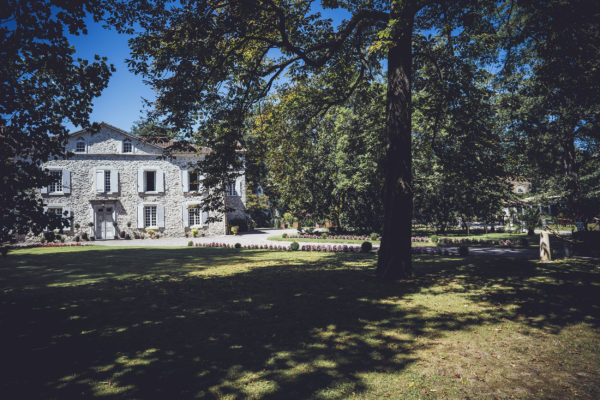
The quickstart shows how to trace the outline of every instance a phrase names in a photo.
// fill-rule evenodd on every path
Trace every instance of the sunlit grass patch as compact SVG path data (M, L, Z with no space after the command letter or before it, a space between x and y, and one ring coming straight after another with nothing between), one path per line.
M209 248L86 248L19 249L0 261L0 324L5 342L10 344L3 355L4 371L0 391L12 398L284 398L288 399L399 398L598 398L600 394L600 267L586 261L571 260L548 263L498 257L416 256L414 279L383 283L374 277L376 259L374 254L302 252Z

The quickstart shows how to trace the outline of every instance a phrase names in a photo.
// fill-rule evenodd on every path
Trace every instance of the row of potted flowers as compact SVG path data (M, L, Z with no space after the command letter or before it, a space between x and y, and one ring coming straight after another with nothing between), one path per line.
M477 239L473 239L461 238L463 239L455 238L440 238L438 241L439 244L443 244L447 245L449 244L462 245L477 244L489 246L493 246L512 247L518 244L516 241L506 240L495 240Z
M268 245L264 244L260 245L256 244L246 245L247 244L242 245L238 243L234 244L215 242L211 242L209 243L195 243L194 247L214 247L233 248L256 249L291 251L291 246L287 245ZM304 251L337 252L351 252L356 253L361 252L361 246L337 245L330 245L308 244L306 245L299 246L297 250ZM452 255L457 254L457 250L443 247L420 247L412 247L413 254L444 255ZM378 247L373 250L378 251Z
M292 250L292 245L258 244L243 244L238 243L234 244L217 242L210 242L208 243L194 243L194 247L214 247L233 248L256 249L276 250L287 251ZM299 245L297 250L306 251L315 251L338 252L360 252L361 248L360 246L337 245L304 245L300 246Z
M55 243L51 242L49 243L40 243L25 245L12 245L8 246L8 248L13 249L22 249L40 247L64 247L85 246L89 246L93 244L85 244L80 242L68 243Z
M330 235L326 234L326 236L314 234L287 234L285 238L296 239L330 239L353 240L379 240L379 237L374 239L368 236L350 235Z

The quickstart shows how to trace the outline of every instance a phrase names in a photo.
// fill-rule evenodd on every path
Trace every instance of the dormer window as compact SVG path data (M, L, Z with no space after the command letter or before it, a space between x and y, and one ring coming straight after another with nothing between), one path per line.
M123 142L123 147L122 152L125 153L132 153L133 149L131 140L129 139L125 139Z
M76 142L75 152L80 153L85 153L86 149L86 144L84 139L83 138L79 138Z

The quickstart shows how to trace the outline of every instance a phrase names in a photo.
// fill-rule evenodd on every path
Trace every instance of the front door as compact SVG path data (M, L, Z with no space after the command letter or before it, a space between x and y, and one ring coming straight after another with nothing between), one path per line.
M114 206L109 205L107 206L97 206L96 211L96 239L114 239L115 233L115 228L113 224L114 220L113 214Z

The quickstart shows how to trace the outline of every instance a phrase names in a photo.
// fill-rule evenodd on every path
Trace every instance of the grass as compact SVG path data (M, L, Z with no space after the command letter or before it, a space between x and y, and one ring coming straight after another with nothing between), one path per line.
M5 398L83 398L128 399L165 398L359 399L528 398L570 398L597 399L600 395L600 266L577 260L541 264L521 259L482 257L415 257L415 279L385 284L373 278L375 256L364 254L289 252L208 248L98 248L41 248L13 251L0 262L0 323L3 341L1 392Z

